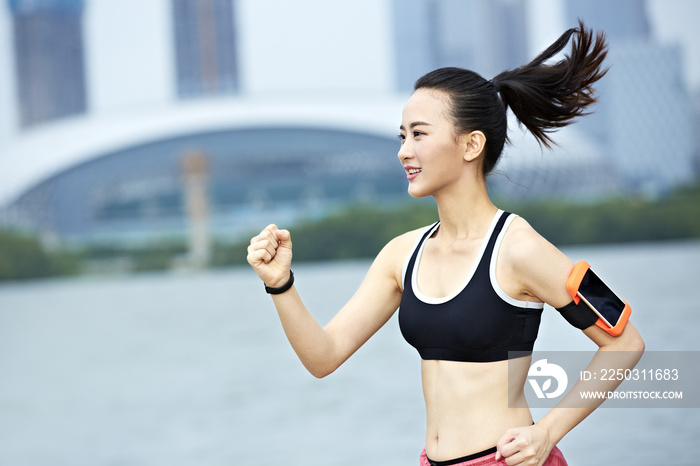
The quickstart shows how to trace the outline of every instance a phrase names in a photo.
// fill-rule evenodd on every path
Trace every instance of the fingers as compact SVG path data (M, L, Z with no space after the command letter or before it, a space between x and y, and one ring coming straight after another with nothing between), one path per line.
M254 243L249 246L249 252L252 252L266 263L267 263L275 257L278 245L277 241L268 239L262 239Z
M533 426L513 428L507 430L497 443L496 461L505 458L505 463L510 466L515 465L528 466L533 465L540 465L545 461L551 447L547 447L547 440L545 436Z
M249 264L254 266L258 264L263 263L268 264L274 257L275 253L274 251L270 251L265 247L261 247L261 245L257 243L248 247L248 253L247 260Z
M252 238L248 247L248 262L252 265L263 263L267 264L274 259L277 254L279 247L283 247L291 250L291 236L288 230L279 230L276 225L270 224L256 236Z
M263 263L269 263L274 257L279 243L272 228L268 227L252 239L248 248L248 262L252 265Z
M497 448L496 457L495 456L496 462L502 458L507 458L515 453L519 450L518 446L514 444L517 436L517 431L514 429L508 429L505 433L499 440L496 445Z

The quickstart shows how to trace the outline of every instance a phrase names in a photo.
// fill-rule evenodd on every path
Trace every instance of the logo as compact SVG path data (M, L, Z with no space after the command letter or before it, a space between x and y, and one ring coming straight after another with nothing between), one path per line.
M547 362L547 359L540 359L530 366L528 373L528 380L538 398L542 399L547 398L554 398L563 394L566 389L568 382L568 378L565 371L559 365ZM554 379L557 383L556 387L552 390L552 382ZM541 386L539 380L543 380Z

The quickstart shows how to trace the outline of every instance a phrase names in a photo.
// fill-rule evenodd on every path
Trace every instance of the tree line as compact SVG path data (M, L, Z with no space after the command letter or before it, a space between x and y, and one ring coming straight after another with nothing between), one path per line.
M661 241L700 238L700 183L677 190L662 199L654 201L626 198L612 199L592 204L575 204L553 201L526 202L504 202L499 206L522 216L540 233L557 246ZM294 241L294 261L320 261L373 258L390 239L407 231L431 224L437 220L437 209L432 201L413 201L405 204L381 207L366 205L353 205L323 219L301 221L289 227ZM15 280L83 274L95 269L91 265L103 263L122 264L118 269L124 272L132 272L170 269L186 254L185 241L167 241L137 247L115 246L95 246L78 249L46 249L36 237L10 231L0 231L0 280ZM225 267L245 264L248 239L234 242L217 242L213 249L210 267Z

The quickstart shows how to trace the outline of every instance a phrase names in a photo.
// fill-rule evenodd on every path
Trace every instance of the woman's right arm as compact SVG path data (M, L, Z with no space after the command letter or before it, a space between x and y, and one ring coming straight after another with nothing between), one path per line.
M284 293L271 295L287 338L303 364L312 375L320 378L332 373L379 329L386 323L399 306L402 291L401 280L403 261L412 243L409 233L390 241L377 256L356 293L325 327L321 327L304 305L294 285ZM248 262L267 286L276 287L284 285L289 278L292 255L292 241L288 231L279 229L274 225L270 225L252 239L248 251Z

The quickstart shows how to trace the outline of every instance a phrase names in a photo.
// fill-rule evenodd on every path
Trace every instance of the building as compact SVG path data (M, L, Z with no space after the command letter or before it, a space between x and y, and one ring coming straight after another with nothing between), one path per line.
M650 39L651 33L646 7L646 0L588 0L584 1L576 0L566 0L566 9L567 23L574 25L579 18L584 20L587 26L595 29L604 31L608 39L612 42L634 40L646 41Z
M607 76L602 98L606 100L608 129L610 133L608 149L609 157L614 163L620 178L624 180L627 190L655 195L662 194L676 186L694 180L694 171L692 165L693 148L692 115L691 101L681 82L681 55L678 47L657 45L649 43L628 42L617 46L610 53L610 59L614 66ZM662 147L658 147L659 139L663 140Z
M84 113L87 107L82 21L84 5L82 0L8 0L13 22L14 58L20 126L25 128L53 120Z
M187 231L187 203L182 158L194 151L206 155L208 169L197 198L206 200L208 231L218 237L231 238L258 228L260 223L321 216L336 206L350 202L371 202L379 204L405 198L405 176L395 157L401 100L383 91L390 89L388 47L360 50L352 44L329 47L313 38L314 42L301 45L294 32L301 28L318 28L325 38L344 33L380 37L386 35L385 22L377 21L368 29L363 21L384 10L375 0L364 0L364 8L349 4L332 28L307 15L288 21L301 7L280 0L272 18L268 7L259 2L247 2L242 10L234 0L158 0L126 4L120 0L89 0L85 2L90 84L89 92L96 104L79 118L65 119L16 133L14 140L0 140L3 168L0 172L0 224L75 244L95 242L134 242L183 237ZM320 91L313 85L306 90L299 86L318 63L323 63L325 83L336 86ZM374 74L342 78L360 65L379 64ZM245 16L245 68L240 61L240 10ZM274 62L280 74L267 72L268 62ZM284 49L307 52L294 58ZM14 17L20 13L19 5L12 3ZM316 58L327 51L331 53L321 62ZM281 44L274 34L282 34L286 40ZM123 36L126 28L135 36Z
M431 70L442 67L456 66L470 69L489 79L505 69L516 68L527 61L527 42L526 25L522 19L525 15L525 3L518 0L493 0L488 2L477 0L393 0L395 56L397 72L397 90L410 93L417 78Z
M692 131L694 135L694 173L696 178L700 178L700 89L696 89L692 97L694 118L693 116L693 127Z
M535 200L544 201L556 199L561 202L584 203L593 202L623 194L623 187L617 174L613 163L605 157L604 147L576 124L560 129L552 136L559 146L553 150L542 148L532 135L522 128L519 130L514 117L509 123L510 140L512 144L507 144L498 164L487 180L491 196L495 200Z
M595 113L582 119L578 125L602 143L605 159L609 160L625 191L655 196L666 192L678 185L691 181L694 176L692 163L693 145L691 126L692 112L688 91L682 84L683 65L679 47L659 45L652 40L647 16L645 0L624 0L618 1L592 0L586 1L566 0L568 22L573 26L579 17L588 27L605 32L610 44L607 60L609 72L598 84L599 102L594 108ZM664 140L662 148L658 147L659 136Z
M229 239L274 221L287 224L298 219L323 216L341 204L355 202L390 203L407 199L405 176L396 159L401 108L417 77L438 66L464 66L490 78L502 70L516 67L527 61L525 2L517 0L359 0L348 2L265 0L152 0L144 3L115 0L11 0L8 4L16 28L25 16L61 13L75 23L85 11L86 49L89 80L70 77L77 67L68 59L61 83L83 89L83 109L69 117L38 120L0 142L0 225L33 231L71 243L148 241L187 235L187 203L199 202L199 217L209 223L201 230ZM608 61L613 67L600 84L601 99L596 112L554 135L558 148L543 151L530 136L518 136L516 121L509 123L513 143L488 181L495 199L555 199L579 202L630 192L661 193L692 177L688 100L680 84L681 63L677 49L656 45L649 37L642 1L629 1L629 17L620 25L609 25L614 40ZM206 167L187 201L183 156L200 153ZM29 86L5 86L0 68L0 93L24 95ZM588 25L607 18L594 9L582 12ZM16 54L17 82L22 81L24 55ZM6 132L4 116L13 109L0 108L0 130ZM662 150L654 137L658 129L665 135ZM28 37L43 35L37 28ZM1 12L0 27L7 23Z
M256 230L272 221L290 223L301 218L315 218L349 202L379 205L407 199L405 174L396 156L399 145L393 124L402 102L391 99L378 102L306 101L304 107L234 98L201 101L195 108L190 105L170 108L158 115L148 115L111 122L105 127L97 120L80 123L27 137L21 155L30 155L48 143L56 144L61 152L53 158L45 157L45 174L27 183L21 194L0 212L0 224L40 232L42 236L73 244L100 243L133 243L183 238L187 230L187 174L183 169L183 159L193 153L205 154L207 160L206 179L208 222L212 236L226 240ZM93 138L81 134L97 134Z
M45 237L75 244L145 242L184 237L187 230L186 183L182 158L194 152L207 155L208 225L213 237L226 240L248 234L273 221L288 225L302 218L318 218L347 203L370 203L375 206L408 201L405 174L396 156L399 148L395 126L404 98L364 101L322 100L273 104L260 100L231 97L214 101L205 99L196 106L175 107L157 116L149 115L112 122L102 129L98 120L27 138L21 154L33 154L49 140L63 151L53 159L45 158L45 174L26 184L20 195L0 211L0 222L39 232ZM587 200L616 193L618 186L599 148L574 128L565 128L555 137L565 150L544 152L530 135L516 137L489 181L495 197ZM81 133L100 136L80 138Z
M177 72L177 95L182 98L191 98L208 95L235 93L239 88L239 69L237 43L235 28L235 10L233 0L172 0L173 30Z

